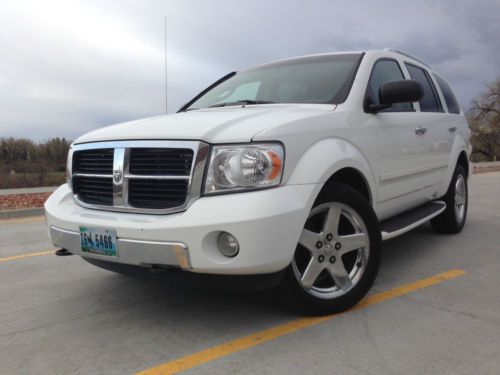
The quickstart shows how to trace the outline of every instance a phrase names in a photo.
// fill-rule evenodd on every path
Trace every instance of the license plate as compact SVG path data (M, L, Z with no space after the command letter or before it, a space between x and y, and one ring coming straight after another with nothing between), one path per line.
M86 227L80 227L81 251L87 253L108 256L117 257L116 238L116 231L112 229L106 229Z

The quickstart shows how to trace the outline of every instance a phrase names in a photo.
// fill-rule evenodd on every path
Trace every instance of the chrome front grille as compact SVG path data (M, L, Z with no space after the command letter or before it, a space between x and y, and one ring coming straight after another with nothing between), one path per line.
M119 142L104 142L76 145L70 150L71 182L75 199L82 206L105 210L156 214L178 212L186 209L190 203L200 195L203 173L208 151L208 145L201 142L177 141L123 141Z

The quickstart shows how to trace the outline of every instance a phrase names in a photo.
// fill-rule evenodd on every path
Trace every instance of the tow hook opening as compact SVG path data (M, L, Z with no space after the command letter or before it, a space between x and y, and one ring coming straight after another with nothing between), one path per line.
M55 251L55 255L58 256L67 256L74 255L74 254L70 252L66 249L59 249Z
M173 272L180 269L177 267L176 267L168 265L157 264L153 264L151 265L150 266L150 271L153 273L169 272Z

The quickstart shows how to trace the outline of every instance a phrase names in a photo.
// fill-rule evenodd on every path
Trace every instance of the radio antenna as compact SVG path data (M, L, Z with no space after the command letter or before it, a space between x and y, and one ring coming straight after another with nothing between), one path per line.
M165 73L164 71L165 77L165 114L169 113L168 112L168 95L167 76L168 72L167 65L167 17L165 17L164 20L164 57Z

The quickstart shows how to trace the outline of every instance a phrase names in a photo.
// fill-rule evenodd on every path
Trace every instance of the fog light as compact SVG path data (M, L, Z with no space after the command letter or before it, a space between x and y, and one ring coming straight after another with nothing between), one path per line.
M223 232L219 235L218 242L219 250L220 250L222 254L228 257L233 257L237 255L239 251L239 244L237 240L234 236L229 233L225 232Z

